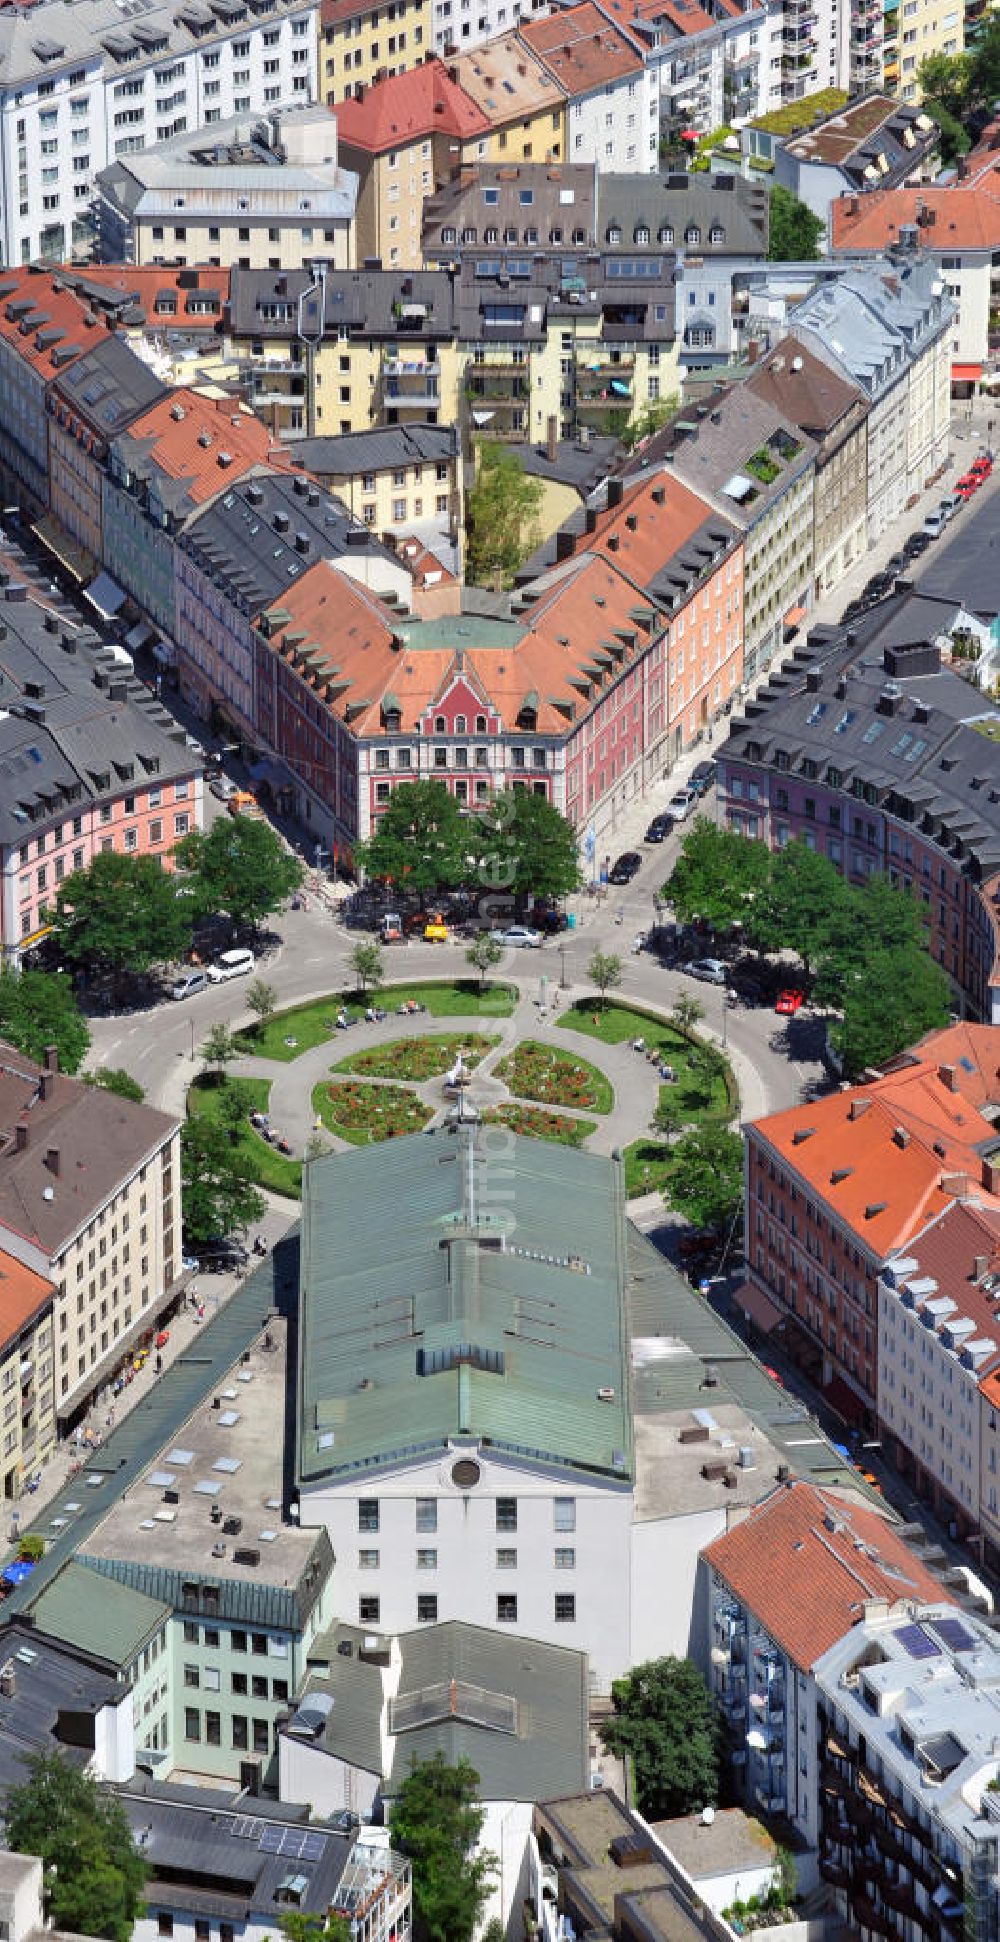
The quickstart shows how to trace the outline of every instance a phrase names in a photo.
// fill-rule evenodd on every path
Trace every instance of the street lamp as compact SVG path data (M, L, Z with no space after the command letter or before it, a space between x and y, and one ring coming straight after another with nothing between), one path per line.
M189 1021L191 1040L191 1046L190 1057L193 1062L195 1058L195 1028L193 1016Z
M559 947L560 961L560 990L567 990L565 962L565 953L566 947L564 942L560 941Z

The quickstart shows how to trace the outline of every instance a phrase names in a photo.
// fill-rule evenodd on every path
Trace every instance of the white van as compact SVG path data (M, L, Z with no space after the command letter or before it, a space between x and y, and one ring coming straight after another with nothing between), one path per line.
M244 948L225 951L208 970L209 981L216 984L248 974L254 970L255 959L252 951Z

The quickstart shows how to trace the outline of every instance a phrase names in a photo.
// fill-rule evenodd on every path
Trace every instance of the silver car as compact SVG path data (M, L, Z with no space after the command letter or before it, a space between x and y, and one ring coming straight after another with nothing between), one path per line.
M726 984L727 974L725 963L715 958L704 958L692 962L686 967L689 975L700 981L719 986Z
M497 933L497 941L510 948L540 948L543 941L543 935L538 929L525 925L514 925Z

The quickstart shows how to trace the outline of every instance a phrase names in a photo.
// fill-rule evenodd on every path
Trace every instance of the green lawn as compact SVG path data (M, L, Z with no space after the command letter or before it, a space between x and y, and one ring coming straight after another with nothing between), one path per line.
M363 1017L368 1004L377 1004L391 1015L402 1003L412 1000L424 1006L428 1014L440 1017L507 1017L511 1013L517 995L510 985L493 984L481 995L477 981L457 981L393 984L360 1002L355 992L333 993L320 999L275 1013L263 1026L246 1027L238 1036L239 1048L246 1054L290 1062L319 1044L337 1037L335 1018L342 1004L351 1018Z
M535 1106L512 1102L486 1110L482 1116L485 1123L502 1123L516 1133L530 1138L545 1139L578 1147L596 1128L596 1122Z
M293 1198L301 1195L301 1161L280 1154L246 1122L241 1131L236 1145L252 1165L255 1181L263 1188ZM218 1119L220 1103L226 1088L232 1081L226 1080L221 1087L206 1077L194 1081L188 1095L188 1112ZM255 1078L238 1080L239 1085L246 1087L251 1098L253 1111L267 1112L271 1086L269 1081Z
M537 1101L547 1106L585 1110L606 1114L612 1110L614 1099L613 1089L603 1073L590 1062L538 1041L527 1040L518 1044L512 1053L496 1067L495 1074L516 1097Z
M374 1085L349 1079L331 1084L323 1080L312 1090L313 1111L330 1133L352 1144L364 1145L420 1131L434 1115L432 1109L424 1105L410 1088L391 1084Z
M664 1192L669 1171L668 1150L665 1144L652 1138L642 1138L632 1142L624 1148L624 1165L627 1197L631 1198L655 1191Z
M739 1108L735 1084L728 1067L713 1073L710 1079L698 1067L698 1052L705 1041L688 1039L673 1026L639 1010L610 1003L605 1010L597 1010L590 999L571 1007L556 1020L560 1028L581 1033L606 1044L619 1044L643 1037L649 1049L657 1048L664 1062L672 1066L678 1078L672 1085L661 1087L661 1096L667 1092L677 1099L685 1115L684 1124L731 1119Z
M332 1067L331 1071L420 1083L445 1074L453 1066L460 1051L467 1069L474 1069L499 1042L499 1034L486 1035L472 1032L433 1034L389 1041L351 1053Z

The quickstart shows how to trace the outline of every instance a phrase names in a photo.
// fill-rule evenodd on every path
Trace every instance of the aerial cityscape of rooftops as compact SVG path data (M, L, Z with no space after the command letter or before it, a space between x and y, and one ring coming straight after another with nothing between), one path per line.
M719 1942L1000 1942L1000 0L0 0L0 1937L11 1942Z

